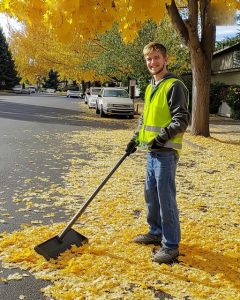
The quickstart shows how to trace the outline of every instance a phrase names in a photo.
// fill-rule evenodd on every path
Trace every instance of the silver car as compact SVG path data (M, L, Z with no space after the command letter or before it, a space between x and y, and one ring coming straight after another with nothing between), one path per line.
M96 101L98 97L98 95L100 92L102 88L100 87L92 87L88 90L90 91L86 93L85 98L85 104L87 104L89 108L95 108L96 106Z
M15 86L14 86L12 90L13 90L14 93L21 94L30 94L30 93L29 89L23 88L22 85L17 85Z
M133 100L129 98L129 95L127 91L123 88L115 88L105 87L103 88L102 88L98 96L96 103L96 113L103 117L107 115L125 115L130 117L128 118L133 118L134 116L134 105Z
M70 97L77 98L82 98L83 96L83 94L81 90L77 87L76 88L68 89L67 92L67 98L72 98Z

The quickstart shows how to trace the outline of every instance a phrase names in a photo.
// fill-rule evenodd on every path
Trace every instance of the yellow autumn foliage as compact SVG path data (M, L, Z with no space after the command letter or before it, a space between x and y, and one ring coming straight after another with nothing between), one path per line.
M166 13L166 5L172 4L170 0L161 1L157 0L146 1L142 0L83 0L79 1L69 0L30 0L26 1L18 0L13 1L7 0L0 0L0 12L4 12L19 19L25 23L27 27L31 26L34 28L41 25L51 29L62 41L67 42L73 39L76 33L80 33L85 40L94 38L97 32L102 33L111 28L114 22L119 23L124 40L128 41L134 38L137 30L143 22L149 19L159 22ZM212 0L211 2L217 20L220 20L220 16L226 16L240 8L239 0ZM175 1L178 8L188 5L188 1Z
M16 63L17 69L23 79L27 79L34 83L37 79L36 75L47 76L50 69L57 69L62 79L65 78L71 78L80 81L84 79L90 81L94 79L103 79L95 75L94 70L83 70L82 63L86 60L86 56L89 60L95 53L90 53L88 45L82 43L81 37L77 34L72 42L67 44L62 42L49 30L44 27L29 27L23 32L12 32L9 42Z
M17 0L13 1L7 0L0 0L0 11L16 18L25 24L25 33L18 36L14 35L11 48L14 54L18 71L23 79L27 79L33 82L36 80L36 74L43 76L52 68L57 69L63 79L65 77L74 79L90 81L95 80L106 80L107 76L97 77L94 71L85 71L81 63L88 59L92 51L86 44L96 38L96 34L103 33L112 28L113 24L117 23L123 39L126 42L131 42L136 38L138 31L143 23L150 19L159 23L167 13L166 6L174 2L179 10L183 7L190 7L190 2L185 0L162 0L164 1L154 0L149 1L141 0L81 0L76 1L72 0L27 0L29 1ZM227 24L232 22L236 11L240 7L239 0L211 0L213 16L216 24L225 23ZM199 6L201 1L197 1ZM27 54L32 54L31 57Z
M116 172L73 228L89 238L89 243L81 247L74 247L64 253L56 260L46 261L33 250L34 246L52 237L61 231L65 223L54 223L50 226L42 225L23 225L21 230L10 233L2 232L0 243L0 256L3 261L3 268L10 265L29 271L37 278L51 281L50 285L41 290L49 298L62 300L71 299L153 299L162 293L170 295L175 299L240 299L239 263L240 257L239 225L240 175L240 161L239 157L240 139L239 132L225 134L213 129L211 138L195 137L187 133L185 137L183 153L178 166L177 177L178 200L182 230L179 263L171 265L159 265L151 261L152 253L158 247L137 245L131 241L134 236L147 230L143 189L145 173L145 152L138 151L127 159ZM59 144L65 145L67 153L72 153L71 158L65 160L70 167L64 171L63 184L50 183L48 188L39 192L32 188L15 194L16 205L25 204L29 212L46 209L47 214L55 207L65 206L65 219L70 219L83 202L93 191L120 158L136 124L136 120L128 120L129 128L124 130L115 130L85 127L87 129L58 135ZM92 111L77 117L83 120L100 121ZM51 134L45 133L35 137L43 142L51 138ZM105 123L122 123L124 120L100 119ZM81 157L86 151L91 158L87 160ZM33 206L28 209L27 204L31 199ZM75 148L78 143L80 151ZM85 109L81 103L83 114ZM96 135L99 141L96 145ZM34 201L35 198L42 201ZM87 141L86 146L83 141Z
M212 0L212 8L213 14L216 24L220 25L229 24L233 24L235 23L235 19L236 9L239 9L240 7L240 3L239 1L231 0L224 1Z

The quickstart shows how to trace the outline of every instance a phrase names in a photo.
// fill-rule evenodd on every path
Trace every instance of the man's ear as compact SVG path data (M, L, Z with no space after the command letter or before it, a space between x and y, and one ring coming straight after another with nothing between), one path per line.
M167 65L168 63L168 56L166 56L165 59L165 63L163 64Z

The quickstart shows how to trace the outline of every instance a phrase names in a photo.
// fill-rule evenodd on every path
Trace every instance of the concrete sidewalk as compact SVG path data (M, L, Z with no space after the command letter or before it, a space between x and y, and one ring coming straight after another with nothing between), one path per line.
M210 132L212 128L213 130L214 128L214 133L240 133L240 120L236 120L229 118L216 115L210 115L210 123L209 121L210 127ZM217 129L218 131L215 130Z

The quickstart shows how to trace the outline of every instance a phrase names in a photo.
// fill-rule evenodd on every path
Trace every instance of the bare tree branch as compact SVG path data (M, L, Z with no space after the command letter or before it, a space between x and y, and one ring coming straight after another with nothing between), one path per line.
M43 60L44 60L51 63L58 65L66 66L69 67L69 64L54 60L54 59L49 58L45 56L44 58L43 56Z
M200 42L198 31L198 8L199 0L189 0L188 3L189 17L185 22L185 24L187 28L189 36L189 46L193 51L197 51L197 52L201 51L201 47Z
M94 45L99 47L106 51L110 51L112 50L106 47L101 44L100 40L96 39L94 39L91 41L95 44Z
M211 1L209 0L200 0L200 12L202 28L201 37L201 43L203 51L205 55L208 60L210 59L209 55L212 55L212 53L214 49L214 44L216 32L216 27L213 21L212 14ZM209 49L209 45L212 50L210 53Z
M197 32L198 32L198 0L189 0L189 5L188 3L189 11L189 21L191 28L192 31Z
M179 34L183 40L186 45L188 45L189 41L189 36L187 28L184 22L179 13L178 9L174 0L172 0L172 1L170 5L166 5L166 8L171 19L175 29Z

